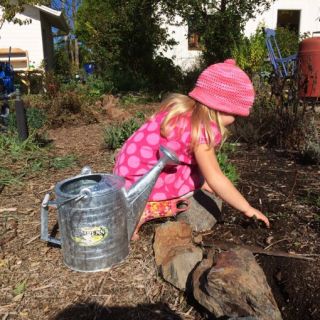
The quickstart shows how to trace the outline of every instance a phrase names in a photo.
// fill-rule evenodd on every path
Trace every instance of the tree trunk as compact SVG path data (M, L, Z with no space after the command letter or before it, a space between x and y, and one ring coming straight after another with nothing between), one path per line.
M79 70L79 46L77 38L75 38L74 41L74 67L76 72L80 71Z

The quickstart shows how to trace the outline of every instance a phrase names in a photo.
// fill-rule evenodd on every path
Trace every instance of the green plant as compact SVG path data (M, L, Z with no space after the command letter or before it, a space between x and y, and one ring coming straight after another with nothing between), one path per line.
M89 76L86 81L87 92L85 93L91 98L98 98L103 94L107 92L111 92L113 89L113 83L104 79L97 77L93 76Z
M144 104L149 103L153 101L154 101L154 97L151 96L142 92L134 93L130 92L121 96L119 100L121 105L126 106Z
M3 167L0 167L0 186L3 185L7 186L10 185L17 185L21 183L21 177L24 176L20 174L20 175L13 174L11 170L7 168Z
M224 173L230 180L232 183L236 185L239 178L236 168L231 162L230 162L228 154L229 155L235 151L235 145L230 143L224 143L222 147L218 152L217 155L217 159L221 169Z
M16 133L9 133L5 135L0 135L0 155L3 156L10 156L11 159L15 160L20 159L25 157L28 152L39 152L40 148L35 141L34 136L35 138L35 134L31 134L26 140L22 141L19 138Z
M9 132L4 135L0 135L0 185L17 185L22 183L22 179L27 177L31 172L43 170L48 167L48 158L46 149L41 149L38 143L35 132L31 134L28 139L21 141L15 132Z
M77 158L75 155L68 155L66 156L53 158L50 162L50 167L52 167L56 169L62 169L74 166L76 164Z
M26 111L27 123L29 131L30 130L34 130L42 128L45 125L46 121L46 115L44 111L45 110L34 108L27 108ZM16 116L14 112L11 112L9 116L9 124L8 128L12 131L16 131L17 127L16 120Z
M18 295L24 293L26 289L27 285L27 280L24 280L20 282L16 284L16 285L13 291L15 295Z
M244 70L251 75L256 73L261 74L261 72L271 71L271 66L269 62L266 65L267 50L266 48L264 31L262 27L259 27L255 34L251 35L249 38L243 37L239 42L233 49L232 55L235 59L240 67Z
M107 148L114 150L120 148L123 144L133 133L135 131L140 127L144 119L144 117L143 113L137 113L135 117L130 119L126 121L121 124L119 123L115 125L110 126L105 129L104 138Z

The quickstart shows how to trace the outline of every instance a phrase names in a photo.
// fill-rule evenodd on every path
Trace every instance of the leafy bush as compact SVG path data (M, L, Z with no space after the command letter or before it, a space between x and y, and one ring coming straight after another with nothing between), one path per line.
M45 125L46 121L46 115L44 110L35 108L27 108L26 111L26 115L27 119L28 129L32 131L36 129L40 129ZM16 120L16 116L14 112L11 112L9 116L9 124L8 128L12 131L16 131L17 127Z
M295 54L298 52L299 42L308 35L305 34L299 35L293 31L290 30L286 28L280 27L276 29L276 37L277 41L282 57L291 56L289 55Z
M271 63L267 61L268 55L265 40L264 26L260 26L252 36L248 37L242 37L238 44L233 48L232 55L239 66L252 76L254 73L260 74L273 72ZM308 36L308 34L304 34L298 35L294 32L286 28L279 27L276 31L276 37L282 57L290 56L297 53L299 44L300 41Z
M320 125L319 127L320 116L315 114L311 114L306 116L303 122L304 126L303 134L300 140L299 150L303 159L307 162L310 163L320 164ZM318 126L317 124L318 121Z
M148 88L154 92L154 91L158 92L165 91L167 92L177 90L181 85L183 78L183 73L179 66L175 66L172 60L168 58L157 55L153 60L152 65L148 74L149 82Z
M220 149L217 154L217 159L221 169L231 182L236 185L239 178L236 168L230 161L229 159L229 155L234 152L235 152L235 145L230 143L224 143L222 147Z
M248 38L247 37L243 37L237 46L233 49L232 55L236 60L238 65L250 75L252 75L255 73L260 73L264 71L271 71L271 67L270 63L265 61L267 57L267 50L265 42L265 37L263 28L258 28L255 34L254 34Z
M147 94L143 92L134 93L132 92L128 92L127 94L121 95L119 99L120 105L124 106L139 105L145 104L156 101L157 99L155 97L149 94ZM138 116L138 118L142 118L140 117Z
M138 113L135 117L124 122L120 124L120 123L113 125L110 126L105 129L104 138L104 140L108 149L115 150L121 147L126 140L139 128L144 120L144 116L142 113Z
M94 76L90 76L86 79L85 88L86 86L86 91L85 93L88 97L93 98L98 98L102 96L103 94L108 93L112 91L114 86L112 82L106 79L99 78Z
M279 88L279 91L274 90L272 96L270 84L265 83L260 86L249 118L237 118L234 128L235 135L241 140L251 144L255 144L285 149L298 152L306 161L314 163L320 162L320 125L320 115L312 110L306 112L304 107L299 98L297 90L290 88L291 85L295 87L296 82L288 82L285 87Z

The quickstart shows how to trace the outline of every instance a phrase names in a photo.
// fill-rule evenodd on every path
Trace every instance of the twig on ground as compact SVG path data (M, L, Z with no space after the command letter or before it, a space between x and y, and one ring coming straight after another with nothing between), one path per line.
M278 251L267 251L262 248L257 247L255 246L241 245L230 243L219 241L209 241L211 242L202 241L199 246L208 247L215 247L223 250L227 250L231 249L235 247L239 247L244 248L250 251L254 254L261 254L265 255L281 257L298 259L311 261L315 261L315 259L310 257L308 254L296 254ZM319 254L318 257L320 256Z
M0 213L9 212L13 212L17 211L17 208L16 207L13 207L9 208L0 208Z
M36 236L32 238L28 241L24 244L27 245L28 245L40 237L41 236L37 235Z
M282 239L281 239L272 243L264 248L264 250L267 250L274 245L280 243L280 242L288 240L288 238L284 238Z

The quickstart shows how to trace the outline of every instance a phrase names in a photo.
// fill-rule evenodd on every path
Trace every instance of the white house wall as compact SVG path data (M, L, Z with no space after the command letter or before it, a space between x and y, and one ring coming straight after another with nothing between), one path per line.
M40 15L39 10L31 6L27 6L23 14L18 14L17 17L22 20L25 20L26 18L31 19L32 23L25 25L14 24L11 22L5 22L0 30L0 48L9 48L10 46L13 48L19 48L28 51L29 61L34 62L36 67L40 66L44 58L43 49L41 30ZM2 11L0 7L0 14L2 14Z
M248 21L245 28L245 35L249 36L254 33L260 24L262 24L266 27L273 29L275 29L277 25L277 16L278 10L301 10L299 31L301 34L309 32L311 36L313 32L320 31L320 0L278 0L273 3L269 9L255 19ZM188 42L187 38L188 34L188 25L178 26L167 24L169 34L179 43L166 52L161 52L167 57L173 59L174 63L179 66L184 70L188 70L195 64L196 64L201 53L200 51L192 50L188 50Z
M245 35L249 36L255 32L260 23L271 29L275 29L277 25L277 16L278 10L301 10L300 21L300 26L299 30L300 34L309 32L311 36L313 32L320 31L320 0L278 0L271 5L270 9L266 11L255 19L250 20L246 25L245 31Z
M176 66L180 66L184 70L192 69L195 64L197 64L198 58L201 54L201 51L193 50L188 50L188 25L179 25L182 19L176 16L176 24L166 24L168 34L178 43L166 51L161 50L161 53L166 57L172 59Z

